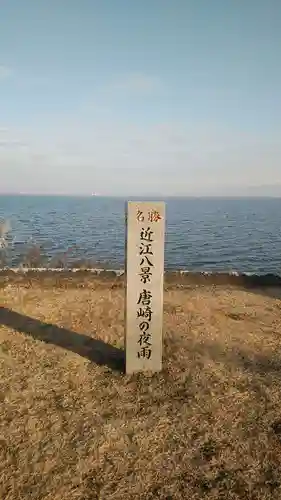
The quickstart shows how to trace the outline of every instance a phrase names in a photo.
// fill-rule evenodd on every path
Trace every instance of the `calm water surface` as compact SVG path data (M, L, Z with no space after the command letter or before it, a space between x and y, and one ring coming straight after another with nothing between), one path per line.
M255 272L262 273L270 272L279 273L281 265L281 199L274 198L246 199L230 199L208 198L197 199L171 198L165 200L167 213L165 260L167 269L185 268L190 270ZM0 219L9 219L12 230L12 235L9 265L17 265L22 258L26 244L34 243L43 246L45 254L50 258L66 251L70 248L69 261L81 258L90 258L100 263L109 264L114 267L124 266L124 208L125 200L119 198L79 197L0 196Z

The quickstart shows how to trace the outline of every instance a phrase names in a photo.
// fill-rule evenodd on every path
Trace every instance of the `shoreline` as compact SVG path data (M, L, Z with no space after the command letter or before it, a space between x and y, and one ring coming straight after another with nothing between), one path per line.
M164 285L171 284L186 286L192 285L199 286L208 285L206 286L218 285L241 286L247 288L281 287L281 275L269 273L265 274L261 274L232 272L206 272L208 271L197 272L185 270L171 271L168 270L164 272ZM44 281L52 278L59 279L63 281L68 280L74 282L87 280L92 281L96 280L101 281L112 281L116 283L124 284L125 278L125 273L123 269L112 269L90 268L88 269L74 268L3 268L0 271L0 281L9 282L29 280L40 280Z

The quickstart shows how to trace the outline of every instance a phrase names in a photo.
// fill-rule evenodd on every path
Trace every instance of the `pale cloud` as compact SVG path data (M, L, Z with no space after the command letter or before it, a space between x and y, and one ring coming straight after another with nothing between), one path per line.
M12 70L6 66L2 65L0 65L0 80L3 80L11 76L12 74Z
M278 137L251 136L213 126L203 125L188 127L181 124L161 124L157 126L143 127L113 123L74 123L68 122L65 126L61 124L53 127L24 130L0 129L0 155L1 191L62 192L88 194L94 191L106 194L151 195L149 194L179 195L238 194L248 186L271 185L281 184L281 174L279 164L281 153L281 145Z
M124 91L129 93L138 94L148 94L153 93L160 90L163 86L161 80L154 76L148 75L144 73L131 73L122 76L118 78L110 84L108 88L109 90Z

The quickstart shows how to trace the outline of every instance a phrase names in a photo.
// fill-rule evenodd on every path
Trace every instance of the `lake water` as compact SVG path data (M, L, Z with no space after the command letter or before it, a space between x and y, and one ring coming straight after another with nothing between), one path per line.
M167 269L177 269L181 268L197 271L232 271L266 273L271 272L279 274L281 266L281 198L238 199L206 198L199 199L184 198L165 199L167 214L165 259ZM0 196L0 219L9 220L11 226L9 259L9 265L17 266L26 250L26 244L42 245L46 255L50 258L69 250L68 262L82 258L93 259L98 263L114 267L124 267L124 208L125 200L119 198L81 197Z

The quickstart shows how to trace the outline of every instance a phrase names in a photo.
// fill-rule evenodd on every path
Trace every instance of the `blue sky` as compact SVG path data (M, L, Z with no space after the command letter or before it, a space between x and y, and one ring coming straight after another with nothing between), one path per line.
M168 194L173 195L238 194L252 186L281 185L280 155L281 151L281 64L281 0L145 0L141 2L126 0L35 0L10 0L0 5L0 192L68 193L87 194L95 191L102 194L133 195Z

